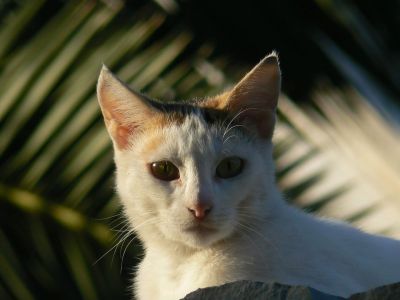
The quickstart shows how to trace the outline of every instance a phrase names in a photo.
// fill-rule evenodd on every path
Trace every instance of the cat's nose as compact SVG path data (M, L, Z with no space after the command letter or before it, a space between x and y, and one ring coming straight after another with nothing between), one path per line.
M189 207L187 207L188 210L196 219L201 220L205 218L209 213L211 211L212 207L210 204L206 204L198 203L199 204L194 204Z

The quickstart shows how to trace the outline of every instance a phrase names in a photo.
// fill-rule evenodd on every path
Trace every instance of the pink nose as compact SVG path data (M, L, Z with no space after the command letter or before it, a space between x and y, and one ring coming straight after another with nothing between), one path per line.
M200 220L204 219L211 210L212 208L212 206L208 204L204 204L198 203L200 204L195 204L188 207L187 208L189 211L196 219Z

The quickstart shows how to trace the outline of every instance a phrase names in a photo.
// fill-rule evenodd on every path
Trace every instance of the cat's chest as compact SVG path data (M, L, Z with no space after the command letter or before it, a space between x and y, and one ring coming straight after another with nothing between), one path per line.
M140 294L140 299L180 299L189 293L199 288L217 285L227 282L236 280L240 273L236 267L234 262L224 255L211 253L205 253L187 257L178 257L174 258L149 255L145 257L140 266L137 282L137 287L141 289Z

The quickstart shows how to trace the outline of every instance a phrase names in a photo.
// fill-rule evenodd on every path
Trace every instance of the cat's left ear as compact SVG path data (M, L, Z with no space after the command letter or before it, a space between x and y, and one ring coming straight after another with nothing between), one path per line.
M239 120L249 126L255 127L261 137L266 138L271 138L272 136L275 123L275 114L281 87L281 74L279 66L278 55L274 52L267 56L250 71L243 78L228 94L225 100L225 109L232 112L238 116Z
M144 125L149 122L156 113L146 97L130 89L126 84L121 81L105 66L102 67L97 86L97 94L99 102L106 126L110 136L113 141L115 146L120 150L127 149L130 145L130 139L143 129Z

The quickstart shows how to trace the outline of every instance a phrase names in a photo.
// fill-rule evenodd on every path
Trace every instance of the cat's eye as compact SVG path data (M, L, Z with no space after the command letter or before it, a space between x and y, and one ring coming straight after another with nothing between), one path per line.
M238 175L242 172L243 168L244 162L241 158L237 157L229 157L224 159L218 164L218 165L216 169L216 175L221 178L225 179L226 178L230 178Z
M154 162L150 164L150 168L152 175L158 179L165 181L172 181L178 179L179 179L179 171L177 167L172 163L169 161L157 161L159 162Z

